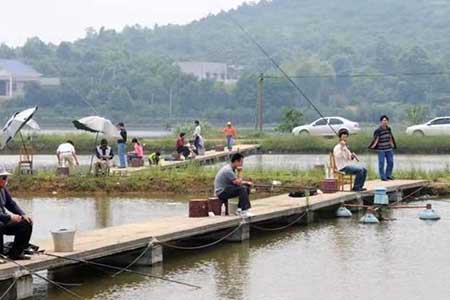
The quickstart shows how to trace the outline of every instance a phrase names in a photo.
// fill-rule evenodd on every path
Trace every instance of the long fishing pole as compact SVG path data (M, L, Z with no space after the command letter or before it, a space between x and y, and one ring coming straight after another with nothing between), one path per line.
M264 48L246 29L230 15L229 16L230 20L244 33L244 35L248 37L250 41L252 41L257 47L271 62L282 74L284 78L290 82L293 86L307 101L319 115L321 118L325 119L325 117L318 108L309 98L303 91L292 79L285 71L270 55ZM328 122L328 125L333 132L338 136L338 132Z
M33 275L57 287L72 296L76 298L82 300L86 300L83 297L68 289L59 283L52 280L33 271L27 267L15 261L0 253L0 257L6 260L7 261L12 263L21 268L25 270L32 275Z
M100 267L117 271L125 272L140 275L145 277L149 277L161 280L186 286L191 287L197 289L201 289L202 287L188 283L172 279L168 279L163 277L147 273L119 267L113 266L106 264L90 261L85 260L83 259L79 259L57 255L44 252L43 255L45 255L51 257L62 259L74 262L83 263L89 265Z

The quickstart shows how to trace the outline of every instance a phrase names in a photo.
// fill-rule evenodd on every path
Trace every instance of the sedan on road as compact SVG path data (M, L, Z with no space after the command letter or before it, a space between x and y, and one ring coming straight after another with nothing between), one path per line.
M450 135L450 116L445 116L443 117L438 117L431 120L423 124L411 126L406 129L406 133L409 135L427 136Z
M325 136L333 136L341 130L347 130L351 134L355 134L360 131L360 127L358 123L346 119L341 117L324 117L326 118L321 118L315 121L310 124L299 126L293 129L292 132L295 135L302 135Z

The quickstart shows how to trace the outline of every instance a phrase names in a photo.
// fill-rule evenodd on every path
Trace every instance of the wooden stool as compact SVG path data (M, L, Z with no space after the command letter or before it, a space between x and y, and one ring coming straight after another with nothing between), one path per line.
M211 197L209 198L208 199L208 208L209 212L213 212L216 216L221 216L222 202L219 198L215 197ZM228 210L227 206L226 208L226 212Z
M191 199L189 202L189 217L191 218L208 217L208 200L206 199Z

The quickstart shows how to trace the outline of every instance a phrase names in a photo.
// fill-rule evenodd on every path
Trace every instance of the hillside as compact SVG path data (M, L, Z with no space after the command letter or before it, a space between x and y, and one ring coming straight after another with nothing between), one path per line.
M271 75L279 75L262 54L237 27L233 20L244 26L291 75L329 74L338 76L315 78L301 78L296 81L326 114L339 114L360 121L373 121L380 113L388 113L398 120L407 119L406 111L414 106L422 106L429 116L445 113L449 108L449 78L450 62L449 47L450 1L398 0L359 1L293 0L260 1L260 2L199 20L184 26L171 25L152 28L143 28L137 25L124 28L121 32L106 29L88 30L85 37L73 43L45 44L37 38L32 38L21 48L12 49L3 44L0 48L0 58L17 58L32 64L40 73L63 78L63 84L59 89L45 90L32 85L23 99L16 99L1 107L0 117L3 121L11 111L30 105L40 105L42 118L63 121L93 113L86 102L94 106L98 113L113 119L142 124L172 122L197 118L220 122L230 119L243 123L253 123L257 75L262 72ZM209 81L198 81L191 76L184 75L173 63L179 60L194 60L224 62L243 66L245 71L240 81L233 87ZM317 117L307 104L283 79L265 79L265 119L271 123L279 120L282 106L295 106L303 110L308 120ZM356 74L393 74L409 75L385 76L350 77ZM174 102L169 105L170 93Z

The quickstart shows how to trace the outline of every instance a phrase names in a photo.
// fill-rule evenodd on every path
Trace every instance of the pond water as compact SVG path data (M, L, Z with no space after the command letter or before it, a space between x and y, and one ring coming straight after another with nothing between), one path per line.
M202 286L199 290L133 274L124 274L114 277L97 269L81 268L70 276L70 282L77 282L83 285L70 289L86 299L112 299L117 300L140 299L203 299L214 300L231 299L236 300L253 299L257 300L282 299L418 299L448 299L450 292L448 281L450 274L450 257L447 250L450 244L450 201L432 201L434 207L442 217L440 221L429 223L417 219L418 209L396 210L392 215L397 220L375 225L360 225L357 216L347 220L337 219L322 220L309 226L297 226L275 233L264 233L252 232L250 241L236 244L222 244L207 250L188 252L169 252L163 264L153 268L139 267L138 270ZM186 212L186 204L164 200L126 199L115 198L110 200L80 199L19 199L22 205L31 210L36 218L36 236L45 236L51 227L67 222L78 224L79 229L89 229L149 219ZM38 280L35 284L38 299L70 299L68 295Z
M273 154L260 154L247 157L245 161L246 166L252 168L258 168L278 170L304 170L312 168L315 164L324 164L328 162L328 155L316 154L291 154L287 155ZM395 169L400 170L418 170L439 171L450 170L450 155L395 155ZM57 160L55 155L34 155L34 166L39 169L50 169L56 167ZM18 155L0 155L0 164L5 166L9 169L14 169L17 165ZM377 157L374 155L363 155L359 157L362 165L369 166L375 169L377 166ZM90 162L90 155L79 155L80 165L88 166Z

